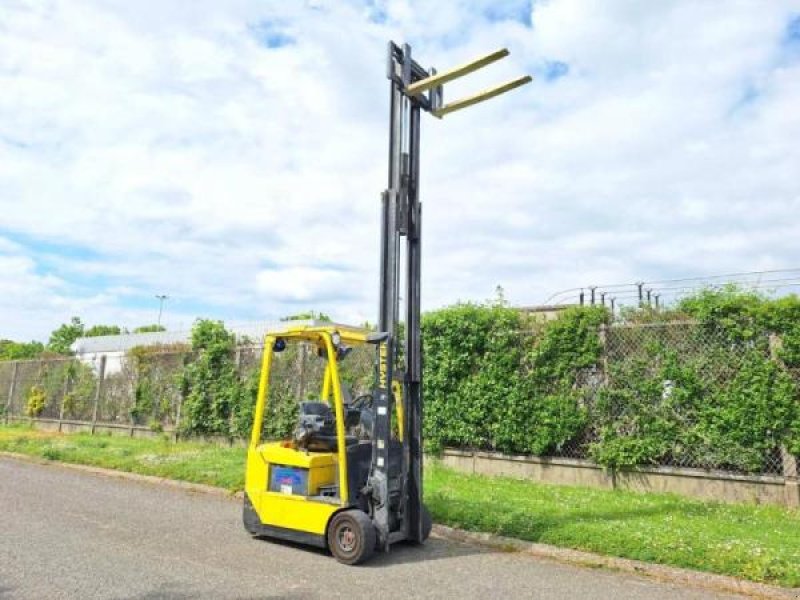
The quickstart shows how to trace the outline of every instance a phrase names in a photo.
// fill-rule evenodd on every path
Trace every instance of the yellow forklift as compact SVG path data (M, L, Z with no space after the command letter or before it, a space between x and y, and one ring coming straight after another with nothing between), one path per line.
M425 69L411 57L411 47L388 43L387 75L390 85L389 188L383 192L380 259L380 306L377 332L350 326L321 322L288 323L284 329L272 331L265 337L260 382L247 458L243 519L245 528L254 537L271 537L328 548L336 559L345 564L357 564L369 558L376 549L388 550L397 541L424 542L431 530L431 519L423 503L422 470L422 353L420 330L420 261L421 207L418 196L421 110L439 117L498 95L531 81L527 75L449 104L443 104L443 85L509 55L506 48L442 73ZM276 355L295 344L310 348L324 364L318 399L299 401L297 424L291 439L276 441L261 440ZM374 379L370 390L353 399L343 382L340 364L354 348L374 350ZM404 339L400 340L401 283L404 301Z

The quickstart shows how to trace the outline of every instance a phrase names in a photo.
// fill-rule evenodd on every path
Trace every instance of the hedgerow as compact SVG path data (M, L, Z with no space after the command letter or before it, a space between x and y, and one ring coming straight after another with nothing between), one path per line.
M567 310L557 321L546 324L531 323L515 309L496 304L487 305L462 304L426 314L423 319L425 415L424 422L427 444L434 450L450 445L496 449L506 452L542 454L558 451L581 432L586 425L587 413L582 394L576 385L580 372L597 364L601 350L597 327L606 319L606 312L601 308Z
M602 307L577 307L562 311L555 320L535 321L501 302L482 304L462 303L423 315L424 372L424 432L427 449L434 451L449 447L497 450L505 453L584 456L610 467L669 464L761 472L774 465L781 445L800 454L800 408L797 375L800 371L800 301L795 296L776 300L733 288L702 291L680 302L669 313L643 309L626 312L622 326L608 326L609 313ZM258 384L258 363L241 370L235 362L235 339L219 322L199 321L192 337L193 357L182 376L184 433L249 436ZM298 397L318 397L321 371L309 372L301 347L292 345L275 358L264 430L265 437L288 436L295 423ZM372 371L344 371L343 379L361 389ZM156 410L150 400L141 403L142 413Z

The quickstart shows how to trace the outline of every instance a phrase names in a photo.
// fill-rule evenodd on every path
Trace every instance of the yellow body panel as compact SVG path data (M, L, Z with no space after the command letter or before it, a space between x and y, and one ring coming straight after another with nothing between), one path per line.
M286 495L276 492L265 492L262 496L256 510L263 524L320 535L325 535L329 518L341 508L337 505L310 500L305 497Z
M284 465L308 469L308 492L310 496L319 495L319 487L323 485L330 485L335 483L338 464L338 455L334 453L323 452L308 453L285 447L279 441L262 445L258 449L267 465Z
M335 480L337 460L335 454L327 453L307 454L288 448L281 448L277 443L264 445L248 451L246 478L246 492L261 522L266 525L296 530L324 536L330 517L341 507L337 504L333 504L311 500L304 496L291 495L268 491L269 483L269 464L287 464L300 467L309 468L309 489ZM320 478L328 480L321 483Z
M323 452L305 452L296 450L293 448L284 446L282 442L272 442L261 445L258 449L265 460L269 463L286 465L307 468L317 468L337 465L337 453Z

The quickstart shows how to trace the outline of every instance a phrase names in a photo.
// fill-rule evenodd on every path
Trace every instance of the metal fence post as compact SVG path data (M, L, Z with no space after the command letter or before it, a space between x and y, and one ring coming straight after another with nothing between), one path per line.
M237 345L234 358L234 368L237 384L241 378L241 373L242 351L241 347ZM229 416L229 427L228 436L230 445L232 446L235 437L234 426L234 419L237 406L229 406L230 413Z
M303 400L305 395L306 381L306 371L307 349L305 344L301 344L298 355L299 371L297 397L298 401Z
M780 452L782 461L782 471L784 478L784 499L787 506L791 508L796 508L800 507L800 482L798 482L798 467L796 457L782 444L780 448ZM782 341L779 335L771 333L769 337L769 347L771 359L783 367L783 363L779 356L779 352L782 346Z
M781 446L781 452L784 480L784 497L787 507L794 508L800 507L800 482L798 482L798 470L796 457L789 452L785 446Z
M173 434L174 442L177 442L179 438L179 432L183 399L183 394L180 394L178 398L178 402L176 410L176 415L174 425Z
M95 432L98 414L99 403L101 398L106 366L106 356L105 354L101 356L100 363L99 374L95 392L93 411L91 429L92 436Z
M5 423L10 424L11 410L15 389L18 371L19 363L18 361L15 361L13 367L11 380L9 388L8 396L5 409Z
M70 366L69 364L65 370L63 390L60 407L59 406L58 427L59 434L62 430L63 421L65 406L65 401L68 394L69 387L70 381Z
M130 426L129 433L129 437L134 437L136 424L133 412L137 398L137 391L140 381L142 366L139 357L132 356L130 352L126 352L124 355L124 359L129 362L130 368L133 372L132 379L132 385L130 389L132 390L132 395L130 407L127 412ZM154 413L156 409L154 405L152 409ZM151 419L155 417L151 414ZM148 359L140 359L144 360Z
M179 438L179 433L183 400L184 398L183 391L182 389L180 394L179 392L173 428L173 439L176 444ZM183 363L183 371L185 377L185 371L188 365L187 357L190 355L184 354L182 361Z
M603 373L603 383L607 382L608 362L607 344L608 330L608 326L606 323L602 323L599 328L598 336L601 347L601 365Z

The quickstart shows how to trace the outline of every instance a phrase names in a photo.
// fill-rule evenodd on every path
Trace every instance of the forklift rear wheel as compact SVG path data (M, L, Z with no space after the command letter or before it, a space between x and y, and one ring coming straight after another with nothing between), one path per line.
M243 524L246 531L253 536L257 536L259 531L259 527L261 523L259 518L247 494L244 494L243 511Z
M422 542L425 542L428 538L432 530L432 518L429 511L425 505L423 504L421 508L422 532Z
M356 565L368 559L374 551L377 537L375 528L371 520L366 513L357 509L351 509L339 513L334 516L328 529L328 545L331 552L336 559L343 564Z

